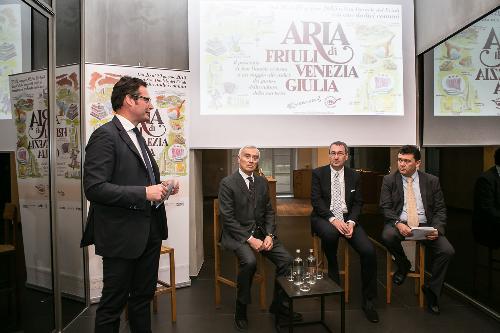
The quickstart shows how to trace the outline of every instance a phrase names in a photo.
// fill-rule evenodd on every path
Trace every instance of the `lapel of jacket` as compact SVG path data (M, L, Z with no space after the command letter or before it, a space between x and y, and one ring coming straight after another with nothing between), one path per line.
M417 171L418 172L419 180L419 184L421 197L425 212L426 210L427 212L427 203L428 205L426 193L427 191L427 178L425 174L423 172Z
M147 169L145 165L141 155L132 141L129 135L125 130L119 119L115 116L112 120L119 132L119 134L121 138L127 145L132 151L140 161L143 166L146 170L147 172Z
M235 181L240 188L242 192L247 198L249 201L250 199L250 193L245 181L241 175L240 174L238 169L233 175Z
M331 201L331 185L332 187L331 180L331 169L330 165L328 165L324 167L322 174L322 183L325 185L325 189L328 189L328 205L330 205Z
M398 194L398 198L401 198L401 208L403 207L404 203L404 196L403 181L401 173L398 170L394 175L394 180Z
M346 206L349 207L350 195L352 189L353 189L351 169L347 167L344 166L344 194L345 198Z

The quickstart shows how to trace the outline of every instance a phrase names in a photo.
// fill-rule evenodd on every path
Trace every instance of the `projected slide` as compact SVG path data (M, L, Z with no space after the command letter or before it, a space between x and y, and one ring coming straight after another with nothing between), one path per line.
M377 4L335 4L307 2L237 1L201 1L200 6L200 110L202 115L284 115L293 114L316 115L387 115L400 116L404 114L402 37L402 11L400 5Z
M434 116L500 116L500 9L436 47L434 51Z

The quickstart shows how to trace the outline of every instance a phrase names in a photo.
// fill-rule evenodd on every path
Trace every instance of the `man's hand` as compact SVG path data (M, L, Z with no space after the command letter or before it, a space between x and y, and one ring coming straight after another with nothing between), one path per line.
M263 244L263 241L259 239L252 236L247 240L251 248L258 252L260 252L262 248Z
M163 181L162 183L167 189L171 183L173 187L172 189L172 193L171 191L170 195L174 195L178 193L179 191L179 181L176 179L170 179L166 181Z
M273 245L273 240L271 236L266 236L263 242L260 250L266 251L270 251L272 249Z
M330 222L330 223L334 225L339 232L343 235L346 235L348 232L349 234L349 227L345 222L340 220L335 219Z
M401 235L405 237L408 237L412 235L411 228L407 225L403 223L398 223L397 222L396 227Z
M426 237L429 240L434 240L438 238L439 237L438 232L439 231L436 230L432 231L433 232L427 234Z
M146 187L146 200L154 202L163 201L167 193L167 188L162 184L156 184L158 185L153 185Z
M348 223L346 223L348 227L348 231L344 236L349 239L350 237L351 239L354 231L354 223L346 222Z

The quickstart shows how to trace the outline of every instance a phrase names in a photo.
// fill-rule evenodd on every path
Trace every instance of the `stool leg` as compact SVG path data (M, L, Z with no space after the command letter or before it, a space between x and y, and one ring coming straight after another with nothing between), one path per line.
M419 259L419 282L420 286L419 291L419 304L421 308L424 306L424 297L423 293L421 289L421 286L423 286L425 282L425 249L424 245L420 244Z
M157 314L158 310L157 299L157 295L155 294L153 298L153 313L156 314Z
M174 251L172 248L172 252L169 254L170 264L170 276L171 296L171 308L172 322L175 323L176 321L176 292L175 271L175 266Z
M216 243L215 248L215 279L214 277L215 283L215 304L217 308L220 307L221 297L221 291L219 281L219 276L221 275L220 260L220 249L218 245Z
M387 251L386 254L386 303L389 304L391 303L392 281L391 277L392 265L392 259L391 255L389 251Z

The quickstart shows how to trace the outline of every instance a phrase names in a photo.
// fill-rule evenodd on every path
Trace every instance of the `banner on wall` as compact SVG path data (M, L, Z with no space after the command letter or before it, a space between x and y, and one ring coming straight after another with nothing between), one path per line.
M500 116L500 9L499 9L436 47L434 51L434 116Z
M27 284L29 284L48 289L52 289L51 256L51 231L50 226L49 187L48 130L48 103L47 70L38 71L13 75L9 76L12 115L16 128L17 139L15 155L19 194L19 198L27 276Z
M200 6L200 109L202 114L223 115L271 114L275 115L298 114L316 115L321 114L350 115L403 115L403 66L402 43L402 5L384 4L286 2L202 1Z
M49 194L49 134L47 70L11 75L9 79L12 113L17 132L16 155L16 169L19 189L20 211L23 227L24 250L27 272L27 284L52 290L51 251L51 235ZM60 252L59 263L62 292L84 298L84 281L82 260L74 260L83 257L79 244L81 236L82 217L81 206L81 183L80 120L79 65L70 65L56 68L56 178L58 232L65 245L64 250Z
M162 180L176 178L180 184L180 189L178 194L169 198L166 204L169 232L169 238L165 243L175 248L176 276L176 282L181 284L189 281L189 171L188 110L189 104L188 98L189 72L161 69L94 64L85 64L86 79L85 86L86 91L85 100L86 105L85 114L85 120L86 142L90 137L91 133L100 126L111 120L114 115L111 105L110 99L113 86L121 77L126 75L143 79L148 85L148 89L154 109L151 111L150 122L139 125L141 131L158 164ZM162 258L160 265L160 277L167 278L168 267L166 259ZM100 286L98 281L93 281L93 274L91 270L91 297L93 289L97 290Z

